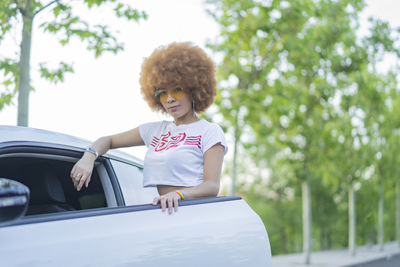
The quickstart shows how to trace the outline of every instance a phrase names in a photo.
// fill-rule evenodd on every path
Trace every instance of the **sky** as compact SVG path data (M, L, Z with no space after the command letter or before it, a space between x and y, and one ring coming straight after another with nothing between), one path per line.
M149 17L139 23L116 19L104 9L81 14L88 20L101 22L112 25L112 29L119 32L117 36L124 44L125 49L117 54L107 53L96 59L93 54L87 51L80 41L76 40L69 45L64 47L60 46L52 35L44 34L35 27L33 34L31 57L32 74L31 81L37 91L30 94L29 119L29 126L64 133L94 141L101 136L122 132L138 126L143 123L163 119L170 119L165 116L150 110L140 93L139 76L142 63L144 58L149 56L155 48L176 41L190 41L204 48L205 42L218 34L218 27L211 17L207 15L202 1L198 0L147 0L145 1L132 1L131 5L139 10L145 10ZM63 83L52 84L40 78L37 72L39 62L46 62L51 65L62 60L69 63L73 62L74 74L67 74ZM17 109L17 98L13 105L5 108L0 112L0 124L16 125ZM127 149L143 159L146 148ZM15 41L19 38L18 33L8 44L8 48L17 46ZM36 18L35 26L39 25L47 14L45 13Z
M205 11L205 6L202 0L147 0L145 1L129 1L133 7L147 12L149 18L138 23L115 19L104 9L88 12L78 9L86 19L105 23L111 25L113 30L118 31L118 39L124 43L125 50L115 55L108 52L95 60L93 53L88 52L80 41L74 40L67 46L63 47L58 44L55 37L44 33L36 27L49 15L44 11L36 18L33 35L31 55L31 64L32 68L31 81L37 91L30 93L29 126L64 133L94 141L101 136L113 134L128 130L147 122L170 118L151 111L140 93L139 79L140 69L144 58L149 56L155 48L176 41L190 41L202 47L211 55L211 51L205 49L205 42L214 40L219 32L219 26ZM400 27L400 18L397 13L400 8L400 0L367 0L368 6L363 15L364 20L371 15L387 20L394 26ZM75 73L66 75L63 83L53 84L41 79L37 72L39 62L47 62L50 66L62 60L73 64ZM12 104L0 111L0 125L16 125L17 117L17 97ZM19 35L17 30L1 47L0 56L4 56L8 53L16 53L15 49L18 45ZM142 159L146 151L144 147L124 149ZM230 149L228 156L234 150Z

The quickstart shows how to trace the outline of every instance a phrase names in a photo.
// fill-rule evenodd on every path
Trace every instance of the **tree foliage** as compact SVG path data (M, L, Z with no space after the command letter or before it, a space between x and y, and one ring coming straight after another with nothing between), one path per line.
M347 246L347 193L349 184L355 184L361 199L365 201L364 185L377 193L375 179L385 179L393 184L397 179L398 163L394 153L398 142L400 127L395 116L400 98L398 83L399 68L392 68L387 72L377 71L387 56L399 58L398 36L386 21L369 19L370 30L366 36L361 36L357 33L360 21L359 15L366 4L361 0L321 1L310 0L298 1L215 0L209 2L209 12L221 26L221 35L209 45L222 59L218 69L219 93L217 100L219 111L223 114L227 128L238 127L240 132L237 136L246 152L243 156L250 156L258 167L270 170L270 175L257 177L254 183L241 187L241 191L263 218L271 239L272 250L274 254L299 251L301 247L301 232L295 224L301 221L301 198L300 181L307 181L311 186L313 219L313 249L323 249ZM375 238L370 237L371 227L376 227L375 213L362 208L357 211L357 230L366 234L357 237L358 243L364 243ZM387 232L394 233L392 224ZM247 128L246 139L242 134ZM357 202L357 207L365 204Z
M98 57L105 52L117 53L123 49L123 45L117 38L115 34L108 25L94 23L88 19L76 15L77 4L71 1L55 0L44 1L40 0L5 0L0 2L0 47L7 36L21 28L21 41L19 53L15 56L5 55L0 55L0 76L2 80L0 87L0 110L6 105L10 104L13 97L20 91L19 106L28 106L29 92L33 87L30 83L30 55L32 30L34 26L33 22L36 16L46 10L47 14L45 20L38 25L38 29L46 33L54 35L62 46L68 45L74 37L81 40L89 51L93 52L94 56ZM143 12L135 9L122 1L116 0L85 0L78 3L92 12L99 8L104 8L111 9L116 17L136 21L142 19L146 19L147 15ZM47 64L42 62L37 69L39 69L41 77L53 83L63 82L65 73L73 73L73 68L72 63L60 62L58 67L54 68L47 67Z

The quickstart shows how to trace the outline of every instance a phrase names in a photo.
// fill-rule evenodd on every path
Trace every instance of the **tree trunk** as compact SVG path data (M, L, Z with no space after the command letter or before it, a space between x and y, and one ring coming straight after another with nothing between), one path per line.
M329 231L327 234L327 243L328 249L331 249L332 247L332 239L331 234Z
M325 250L326 249L326 245L324 244L326 244L325 239L326 241L325 234L325 229L324 224L323 222L320 226L320 246L321 250Z
M311 222L311 208L310 189L310 185L308 180L302 182L302 189L303 211L303 248L305 260L305 264L310 264L311 260L311 227L312 229Z
M282 243L281 244L282 253L285 254L289 253L288 252L287 245L287 241L286 234L285 230L283 226L281 226L280 228L279 226L279 231Z
M378 220L379 224L378 229L378 237L379 251L383 251L384 247L384 221L384 207L383 190L383 186L382 181L379 185L379 197Z
M237 171L237 151L239 135L238 122L239 118L239 110L238 108L236 115L236 119L234 131L234 147L233 156L232 181L232 185L231 189L232 195L235 195L236 191L236 187Z
M30 57L31 47L32 33L33 17L30 13L30 4L31 0L28 0L26 10L23 15L23 23L22 36L19 66L18 96L18 112L17 125L22 126L28 126L29 99L30 87Z
M400 247L400 183L398 182L396 182L396 223L397 241L398 247Z
M349 208L349 241L349 252L351 256L355 256L356 244L356 211L355 200L354 183L352 182L349 186L349 204L348 202Z

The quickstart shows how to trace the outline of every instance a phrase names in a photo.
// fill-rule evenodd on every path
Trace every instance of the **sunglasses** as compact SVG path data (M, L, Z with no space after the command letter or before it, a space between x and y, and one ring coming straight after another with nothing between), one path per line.
M179 87L172 89L168 89L160 88L162 89L157 89L154 94L157 100L163 103L167 102L168 98L169 95L176 100L180 100L184 94L184 89Z

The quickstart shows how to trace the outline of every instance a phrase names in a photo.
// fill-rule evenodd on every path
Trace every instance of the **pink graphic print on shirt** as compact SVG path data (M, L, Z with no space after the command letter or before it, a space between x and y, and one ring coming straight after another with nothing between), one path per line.
M165 134L163 134L158 138L155 136L153 136L152 141L150 145L154 147L156 152L167 150L173 147L177 147L181 145L194 145L201 149L201 136L186 136L186 133L179 133L178 135L174 136L171 137L171 132L167 131L169 132Z

